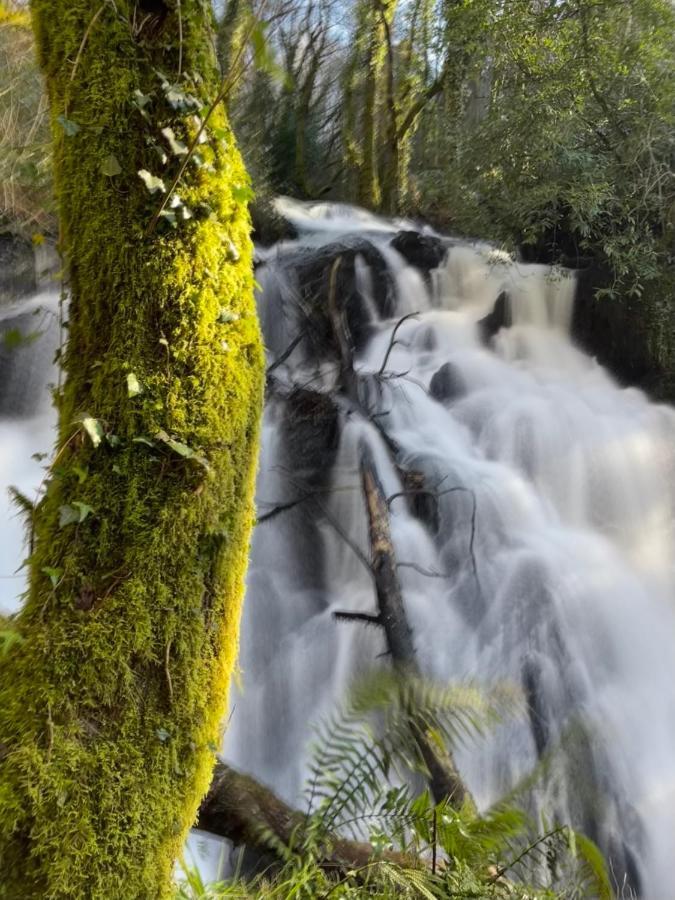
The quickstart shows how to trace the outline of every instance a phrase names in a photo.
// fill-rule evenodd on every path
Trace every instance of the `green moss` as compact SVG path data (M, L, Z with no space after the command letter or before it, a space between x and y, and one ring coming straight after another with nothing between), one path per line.
M253 299L248 215L240 199L247 178L221 108L212 114L198 160L189 163L176 192L194 215L173 228L163 220L148 230L161 199L147 191L137 172L144 168L170 184L180 164L160 135L167 125L184 141L196 133L192 109L173 107L159 73L206 108L217 92L207 4L194 0L167 3L166 15L143 13L144 3L91 4L85 0L33 0L32 12L54 120L55 170L71 296L65 384L59 398L58 456L46 494L38 509L28 598L12 625L22 636L0 660L0 898L161 898L169 895L173 865L208 785L237 647L238 626L252 517L252 496L263 377L263 358ZM82 523L59 527L60 506L85 502L93 511ZM183 458L155 435L160 430L190 447L209 464ZM80 423L85 414L96 418L108 436L96 449ZM122 171L111 177L101 170L112 154ZM133 372L143 392L130 398L126 379ZM135 90L150 98L143 115L134 101ZM56 588L43 569L61 570ZM156 147L169 153L163 163Z

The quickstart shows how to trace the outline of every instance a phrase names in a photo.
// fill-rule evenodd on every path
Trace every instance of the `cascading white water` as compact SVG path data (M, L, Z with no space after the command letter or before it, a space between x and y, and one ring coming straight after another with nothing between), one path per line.
M373 666L385 648L377 630L334 621L335 610L374 611L373 583L352 546L367 548L367 525L358 475L360 441L370 444L386 494L401 492L400 476L382 433L398 446L397 465L423 474L437 501L415 516L404 498L392 501L392 532L405 601L421 665L434 678L520 686L530 714L506 722L489 739L458 752L462 774L482 807L497 799L550 752L553 761L530 798L533 810L588 831L612 857L619 882L625 875L646 899L665 900L672 895L670 867L675 836L675 410L650 403L639 391L619 388L602 368L573 345L569 335L575 281L564 273L516 263L489 247L452 243L447 259L426 283L387 242L399 226L341 207L336 213L286 204L284 211L306 235L262 254L260 311L272 362L282 357L307 319L296 269L286 264L289 253L310 256L331 241L356 233L374 244L395 290L390 315L382 317L375 272L360 249L353 268L367 326L355 364L378 428L342 397L334 421L324 409L321 447L297 425L288 397L292 385L321 392L334 386L336 365L329 357L308 360L301 341L273 372L277 383L266 408L258 489L259 525L255 532L242 634L241 676L224 750L225 756L295 802L304 781L312 727L340 698L356 674ZM30 453L49 448L53 418L43 397L56 336L53 332L13 361L8 350L0 407L2 481L28 491L43 474ZM0 607L10 608L22 587L14 572L22 558L19 523L3 504ZM505 291L511 322L484 345L479 324ZM22 406L27 372L36 372L35 403ZM393 330L402 315L420 313L402 324L390 351Z
M392 534L400 563L401 584L421 664L432 677L520 685L530 714L501 726L489 740L458 752L461 772L482 807L496 800L533 769L544 752L554 760L530 800L534 811L587 830L611 857L616 877L654 900L671 896L670 860L675 849L675 560L675 410L650 403L639 390L619 388L602 368L573 345L569 336L575 281L563 272L516 263L488 247L453 245L444 266L432 274L430 291L381 236L374 237L396 282L397 305L392 317L378 323L355 366L362 379L379 372L400 316L420 311L401 326L379 390L370 390L368 402L385 434L399 447L398 465L421 472L438 493L435 521L419 521L403 499L392 503ZM336 533L335 524L359 548L367 547L366 518L358 480L359 441L365 439L375 452L380 477L388 495L403 490L391 456L377 428L344 403L338 449L312 500L260 523L255 535L242 637L242 685L226 740L225 756L294 801L304 781L312 727L342 695L357 672L370 668L384 649L377 631L333 620L336 610L374 611L373 583L352 548ZM268 406L258 490L260 515L299 496L285 402L276 399ZM335 366L309 366L296 351L284 362L284 383L329 389ZM480 339L478 324L506 290L512 326L500 330L488 349ZM260 303L264 318L279 321L285 316L274 291L265 291ZM263 269L265 284L289 277L281 258ZM286 317L285 343L292 339L297 321ZM371 224L356 220L352 231L363 232ZM331 219L321 222L323 243ZM284 342L271 342L277 356Z

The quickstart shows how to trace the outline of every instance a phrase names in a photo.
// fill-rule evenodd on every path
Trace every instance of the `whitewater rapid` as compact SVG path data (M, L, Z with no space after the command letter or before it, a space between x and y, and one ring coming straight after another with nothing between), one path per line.
M675 410L651 403L639 390L622 388L569 338L576 282L569 272L518 263L489 246L455 243L428 282L389 246L390 230L362 213L350 219L344 206L334 216L288 204L284 211L301 231L299 239L270 251L257 277L264 286L259 303L273 360L291 340L303 317L294 317L300 294L286 260L303 246L339 239L355 232L379 247L394 283L396 299L391 315L382 320L368 298L367 263L356 267L373 334L355 360L359 379L371 384L366 404L378 427L341 399L338 446L325 460L320 497L264 521L255 532L243 626L240 691L226 739L225 756L296 802L304 781L313 726L338 702L355 676L377 664L385 648L376 630L333 620L335 610L375 611L372 579L333 523L361 549L369 545L358 473L360 440L369 442L387 495L403 490L397 466L421 472L438 493L435 521L420 521L402 499L392 503L391 525L406 606L421 666L433 678L518 686L529 712L503 725L488 739L458 750L459 767L480 806L487 808L547 759L546 771L530 791L529 806L543 821L568 821L590 834L609 856L616 880L656 900L670 896L675 834ZM295 384L334 392L335 365L303 355L301 344L274 374L281 383L267 405L258 489L260 515L297 496L296 444L289 432L287 395ZM479 325L505 291L512 321L485 345ZM383 376L373 389L400 316L419 313L400 327ZM399 448L395 462L381 432Z

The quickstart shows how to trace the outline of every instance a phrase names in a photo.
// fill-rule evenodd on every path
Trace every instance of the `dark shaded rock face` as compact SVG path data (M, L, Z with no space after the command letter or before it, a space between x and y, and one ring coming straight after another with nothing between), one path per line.
M572 326L573 337L582 348L593 355L616 376L621 383L641 387L656 399L675 403L675 274L671 279L648 286L642 297L597 297L597 291L612 284L610 274L597 265L579 271Z
M419 269L428 281L430 271L439 267L445 258L449 248L449 243L446 239L430 235L424 235L414 231L401 231L395 235L391 242L392 248L402 255L409 264Z
M35 292L37 285L37 279L34 252L31 244L10 234L0 234L0 307L4 304Z
M252 236L255 243L268 248L279 241L296 239L298 235L297 231L293 225L279 214L270 200L263 198L252 201L249 207L253 227Z
M434 374L431 379L429 387L429 394L435 399L445 405L449 405L453 400L461 396L465 393L465 384L463 379L456 367L452 363L447 362L438 369Z
M512 322L509 297L506 291L502 291L497 298L492 311L477 323L481 339L486 346L491 340L502 328L510 326Z

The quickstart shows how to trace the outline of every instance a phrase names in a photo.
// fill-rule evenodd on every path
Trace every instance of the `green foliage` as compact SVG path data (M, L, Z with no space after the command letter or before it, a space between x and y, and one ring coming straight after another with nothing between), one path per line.
M431 157L422 146L418 158L421 205L434 205L460 230L535 248L538 255L575 261L579 256L591 256L609 267L614 277L612 291L638 295L670 264L675 245L675 176L672 159L675 118L675 11L669 0L637 0L627 3L570 0L540 5L520 0L498 5L484 0L470 0L448 8L447 30L465 51L466 63L457 76L454 107L435 110L448 121L445 156L449 163L436 170L427 167Z
M0 223L28 234L52 227L51 181L47 105L39 72L35 60L30 22L24 6L8 0L0 0L0 70L3 74L0 89Z
M569 900L610 900L612 893L606 868L596 846L564 825L538 834L522 810L499 804L480 816L469 804L459 811L446 802L435 805L427 790L412 790L424 769L416 755L410 729L410 703L430 729L438 730L439 741L456 743L477 738L499 717L499 710L512 710L514 700L500 692L489 698L470 687L450 688L417 681L403 683L393 675L382 672L358 685L341 710L319 729L307 795L308 815L304 827L300 827L290 848L271 834L266 835L268 845L284 863L274 875L267 873L248 881L236 875L230 882L205 886L197 872L188 870L176 896L177 900L218 900L222 898L342 898L425 898L429 900L457 897ZM366 841L371 855L362 865L350 867L326 864L339 840Z

